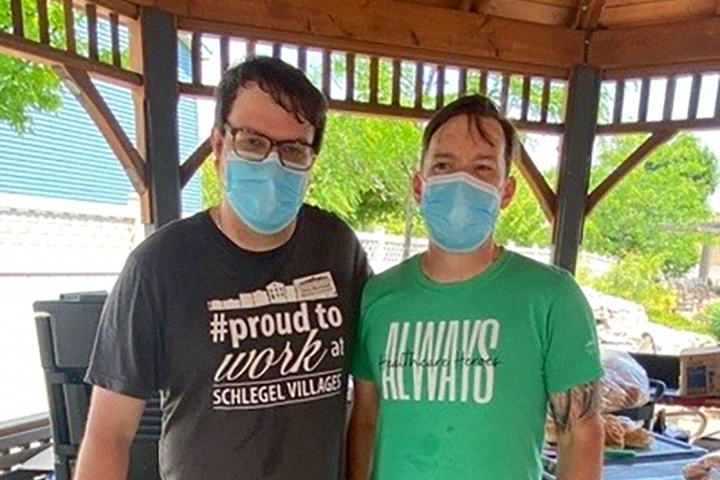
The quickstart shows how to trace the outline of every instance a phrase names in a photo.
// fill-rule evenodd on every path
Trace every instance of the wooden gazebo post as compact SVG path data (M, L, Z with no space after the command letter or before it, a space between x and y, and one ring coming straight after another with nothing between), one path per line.
M553 224L552 253L552 263L575 273L579 246L581 242L584 222L593 148L596 132L601 83L601 72L598 68L587 65L573 67L568 86L568 99L564 122L565 128L562 139L557 192L557 209Z
M135 59L138 70L142 71L144 80L143 86L135 91L136 101L136 127L139 140L138 144L145 156L149 199L146 204L151 210L149 217L152 221L151 225L154 230L171 221L179 218L181 214L181 186L179 162L179 146L177 112L179 98L177 74L178 65L176 21L174 15L164 10L152 7L140 7L139 16L139 32L140 56Z

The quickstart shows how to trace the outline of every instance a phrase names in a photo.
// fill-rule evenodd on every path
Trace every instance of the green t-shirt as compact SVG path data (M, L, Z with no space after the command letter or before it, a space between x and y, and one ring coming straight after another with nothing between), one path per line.
M421 270L419 255L369 280L364 292L358 341L353 356L352 374L375 383L380 399L372 479L379 480L538 480L541 476L540 462L548 395L597 379L602 373L592 311L576 282L567 272L534 261L507 250L487 270L467 281L442 285L427 278Z

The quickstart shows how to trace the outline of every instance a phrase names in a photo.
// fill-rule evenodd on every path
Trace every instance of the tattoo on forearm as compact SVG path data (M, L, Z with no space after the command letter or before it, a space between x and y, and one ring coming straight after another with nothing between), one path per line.
M600 409L600 404L599 381L595 381L590 383L578 386L563 392L558 393L552 396L550 400L550 407L558 432L567 432L571 430L575 423L589 416L597 414Z

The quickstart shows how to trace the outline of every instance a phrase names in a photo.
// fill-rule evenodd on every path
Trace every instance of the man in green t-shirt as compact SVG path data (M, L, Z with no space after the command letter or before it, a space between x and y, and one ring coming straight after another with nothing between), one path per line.
M592 311L577 284L567 272L539 263L495 245L492 234L498 213L510 203L515 191L515 179L508 175L515 137L513 128L489 99L478 95L461 98L438 111L425 128L421 169L413 178L414 193L429 231L430 242L428 250L371 279L365 288L352 369L355 379L355 406L349 428L348 475L351 480L534 480L541 478L540 458L548 402L558 430L558 480L600 479L603 433L599 412L598 380L602 373Z

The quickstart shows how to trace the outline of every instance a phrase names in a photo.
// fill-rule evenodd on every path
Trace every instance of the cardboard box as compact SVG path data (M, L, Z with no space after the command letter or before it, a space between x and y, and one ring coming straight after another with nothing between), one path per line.
M720 396L720 346L716 347L684 349L680 354L680 395L693 396L711 397Z

